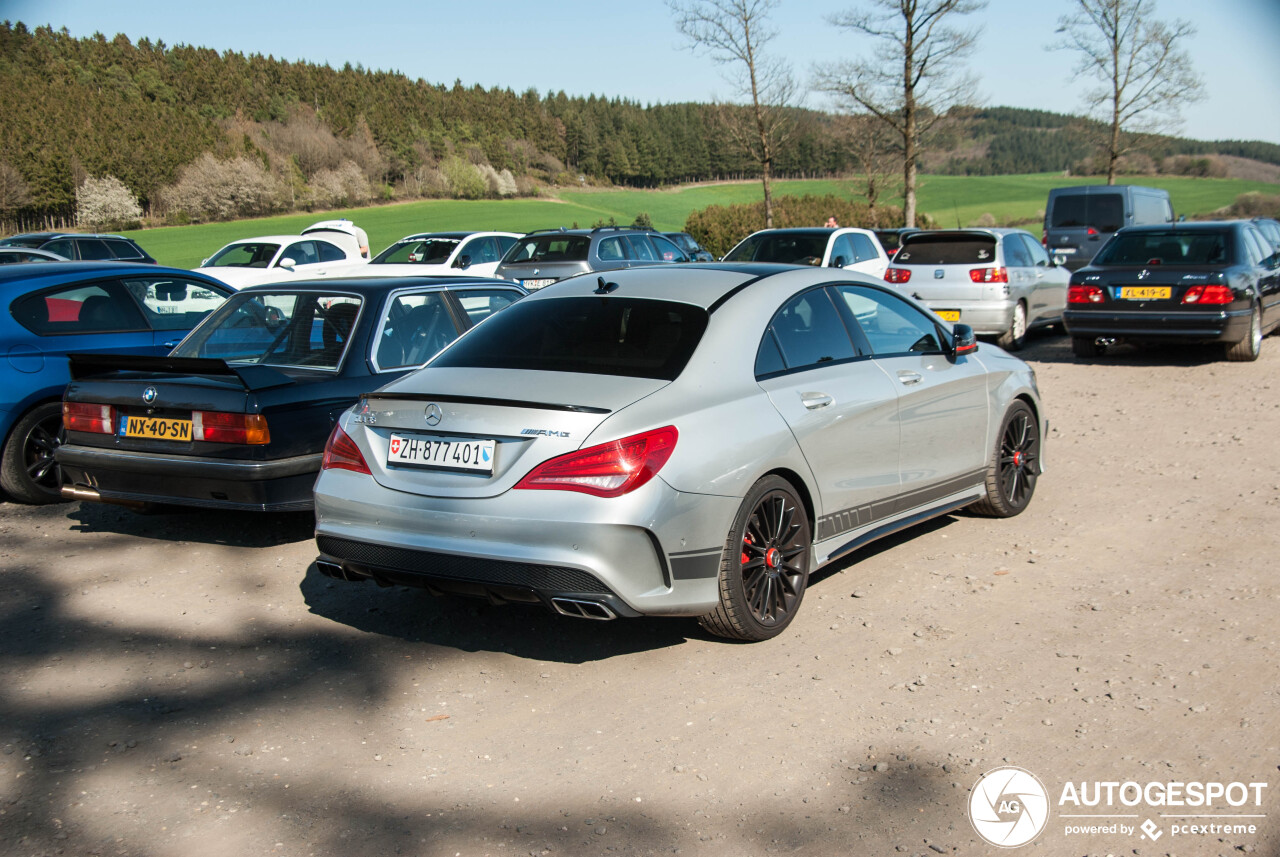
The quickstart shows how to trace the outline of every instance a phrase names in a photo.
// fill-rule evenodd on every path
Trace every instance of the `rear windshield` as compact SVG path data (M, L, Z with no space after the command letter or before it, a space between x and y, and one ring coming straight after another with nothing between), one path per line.
M992 264L995 260L996 238L989 235L945 235L918 234L907 236L894 259L895 264L946 265L953 264Z
M1055 228L1092 227L1103 232L1113 232L1122 227L1124 218L1124 207L1121 193L1104 193L1102 194L1072 194L1056 196L1052 208L1050 225Z
M830 233L818 232L814 233L767 233L752 235L745 239L726 256L724 261L735 262L764 262L790 264L820 265L824 256Z
M612 297L574 297L518 302L486 321L433 360L429 365L458 368L492 368L567 372L674 380L684 368L706 328L708 317L704 309L679 302Z
M504 263L534 262L541 263L587 261L590 244L590 237L577 235L548 234L521 239L511 249L503 259Z
M1228 262L1230 248L1228 230L1209 232L1176 232L1172 231L1146 232L1115 235L1101 250L1091 264L1096 265L1144 266L1153 265L1220 265Z

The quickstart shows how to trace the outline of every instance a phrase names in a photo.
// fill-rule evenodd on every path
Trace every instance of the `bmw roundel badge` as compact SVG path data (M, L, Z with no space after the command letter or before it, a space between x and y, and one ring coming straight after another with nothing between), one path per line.
M142 392L142 399L145 404L151 404L155 402L158 396L158 390L153 386L149 386Z

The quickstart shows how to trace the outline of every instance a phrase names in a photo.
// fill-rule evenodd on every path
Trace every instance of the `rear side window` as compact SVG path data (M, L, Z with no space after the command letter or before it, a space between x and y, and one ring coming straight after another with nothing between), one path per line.
M1103 232L1113 232L1124 226L1124 204L1122 195L1118 193L1101 193L1099 194L1072 194L1060 195L1055 198L1052 208L1050 226L1057 228L1083 228L1092 227Z
M115 259L139 259L144 258L143 255L136 246L127 241L123 241L118 239L102 239L113 254Z
M1019 235L1015 234L1005 236L1003 243L1004 256L1006 265L1013 267L1030 267L1034 264L1031 255L1023 244Z
M706 328L708 317L705 309L681 303L631 298L572 297L518 302L466 336L434 360L430 365L457 368L488 368L567 372L674 380L684 368Z
M545 263L558 262L587 261L591 238L580 235L571 235L552 234L520 239L504 259L506 263L535 262Z
M457 331L444 303L443 293L438 292L397 295L388 305L375 351L376 361L380 369L386 369L420 365L457 337Z
M116 280L90 284L77 284L26 296L13 303L11 311L16 321L37 335L51 335L138 331L149 330L148 325L139 308L124 285Z
M631 258L641 261L655 262L659 260L658 256L646 235L629 235L627 240L631 247Z
M926 233L908 236L894 259L895 264L943 265L952 264L990 264L995 261L996 238L989 235L936 235Z
M315 241L314 244L317 250L320 262L338 262L343 261L347 258L345 253L341 249L334 245L323 241Z

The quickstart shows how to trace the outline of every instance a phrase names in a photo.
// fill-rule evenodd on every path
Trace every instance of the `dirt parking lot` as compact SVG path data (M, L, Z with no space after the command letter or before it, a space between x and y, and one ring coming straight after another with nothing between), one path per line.
M234 856L695 854L915 855L995 853L969 822L969 795L983 772L1008 764L1028 769L1046 786L1052 810L1042 834L1017 852L1032 855L1280 855L1280 581L1280 337L1268 338L1258 364L1228 364L1207 353L1125 351L1086 366L1073 360L1064 336L1042 336L1028 347L1052 421L1047 472L1027 513L998 521L957 514L877 544L816 577L794 626L777 641L745 646L709 637L688 620L583 621L326 579L314 571L310 516L273 517L201 512L146 516L102 505L0 506L0 855ZM1203 807L1058 805L1063 789L1105 783L1266 783L1259 803ZM1173 815L1231 815L1230 819L1173 819ZM1221 823L1255 831L1221 833ZM1137 826L1153 821L1154 841Z

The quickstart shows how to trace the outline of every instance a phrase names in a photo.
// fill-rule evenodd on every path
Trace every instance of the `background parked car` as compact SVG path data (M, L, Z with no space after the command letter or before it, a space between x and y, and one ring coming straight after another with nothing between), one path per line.
M1125 226L1149 224L1166 224L1174 222L1174 213L1169 194L1162 189L1125 185L1091 185L1057 188L1050 191L1047 199L1042 244L1052 254L1063 256L1068 270L1075 270L1087 264L1115 231Z
M68 261L65 257L44 250L18 247L0 247L0 265L31 262Z
M155 260L133 240L123 236L111 234L41 232L15 235L0 241L0 246L17 247L45 250L71 260L102 261L112 260L156 264Z
M697 615L708 630L723 636L759 641L781 633L799 609L811 570L887 533L964 506L999 517L1016 515L1029 504L1038 475L1043 416L1031 368L997 348L975 357L976 341L964 324L951 330L909 299L849 272L788 266L703 264L618 271L612 289L599 289L596 277L576 277L530 296L455 342L421 370L368 395L338 421L315 487L318 569L335 578L417 586L516 602L539 603L566 615L595 619L642 615Z
M62 438L61 399L69 378L67 354L88 351L146 355L164 355L233 290L214 279L184 270L119 262L45 262L0 267L0 290L6 311L0 314L0 354L6 354L9 370L0 393L0 485L11 498L32 504L59 501L60 479L53 452Z
M1270 218L1256 217L1251 221L1267 241L1269 241L1276 251L1280 251L1280 222Z
M561 279L585 272L615 270L636 266L690 261L683 251L659 232L618 227L598 227L590 230L539 230L525 235L509 250L496 270L495 276L513 280L530 290L542 288Z
M706 262L715 261L714 256L704 248L688 233L680 232L668 232L662 234L675 243L688 256L691 261L700 262Z
M519 233L501 232L434 232L414 234L401 239L377 254L369 263L369 268L364 273L371 276L415 276L438 275L484 277L493 277L502 257L519 240Z
M745 238L724 256L725 262L764 262L837 267L881 278L888 264L888 256L872 231L858 228L845 227L841 228L800 228L760 230Z
M74 379L67 389L64 405L68 441L56 453L66 476L65 496L89 501L169 503L216 508L274 511L308 509L325 441L339 414L365 393L415 369L464 331L525 295L512 283L471 278L396 278L340 280L252 287L237 293L167 357L81 356L72 359Z
M1060 322L1065 305L1069 275L1026 230L998 228L917 232L905 236L893 264L885 273L886 280L926 304L946 321L968 324L977 334L998 337L997 342L1008 351L1022 348L1028 330Z
M1086 358L1101 355L1108 345L1122 343L1222 343L1227 360L1256 361L1264 335L1280 326L1280 254L1250 221L1177 223L1171 225L1122 228L1088 265L1072 275L1065 321L1076 356Z
M906 235L924 230L912 227L898 227L873 230L889 258L892 260L900 247L902 240Z
M264 283L306 279L324 276L350 275L369 263L361 255L357 240L350 232L317 225L297 235L279 235L250 238L230 243L203 261L197 271L213 276L236 288Z

